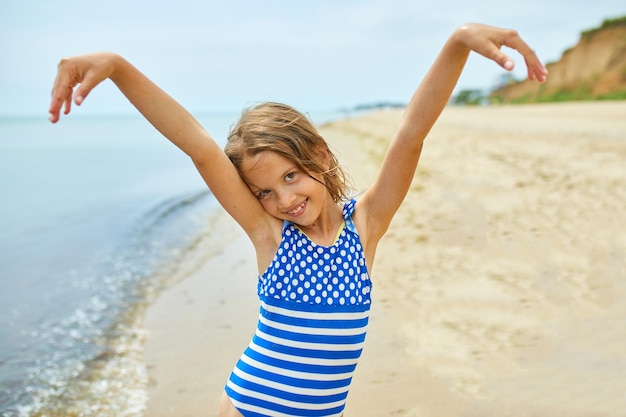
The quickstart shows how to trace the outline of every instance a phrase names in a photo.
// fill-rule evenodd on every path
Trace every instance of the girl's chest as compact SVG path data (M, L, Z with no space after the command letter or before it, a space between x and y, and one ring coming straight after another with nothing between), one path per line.
M269 267L259 279L259 295L283 300L313 304L344 305L366 304L370 302L371 284L362 248L358 240L344 231L334 245L327 247L315 245L306 237L295 232L294 235L287 234L281 243Z

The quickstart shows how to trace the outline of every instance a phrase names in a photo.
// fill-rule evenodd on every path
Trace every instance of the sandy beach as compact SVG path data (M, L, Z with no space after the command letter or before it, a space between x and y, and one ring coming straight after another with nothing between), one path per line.
M365 349L356 373L345 413L346 417L414 416L607 417L626 416L626 163L626 102L597 102L491 107L447 107L426 141L412 189L380 245L372 273L374 283L372 316ZM257 318L256 269L252 244L224 212L209 219L215 226L178 276L148 308L144 323L148 335L144 353L150 380L147 417L215 416L222 389L234 364L254 333ZM403 111L388 110L335 122L320 129L354 178L357 190L364 190L373 180Z

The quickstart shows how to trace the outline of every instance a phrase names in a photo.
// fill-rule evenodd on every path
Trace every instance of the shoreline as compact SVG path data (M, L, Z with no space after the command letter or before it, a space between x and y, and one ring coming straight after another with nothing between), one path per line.
M373 268L373 304L367 340L347 402L346 416L494 416L505 415L622 416L626 407L622 382L626 367L620 357L626 349L626 235L618 232L626 229L626 164L626 101L467 108L447 107L427 139L411 191L380 244ZM254 332L258 309L254 250L236 224L223 212L216 235L230 243L189 276L164 289L147 310L144 325L148 333L145 356L150 382L146 417L216 415L219 398L230 371ZM372 181L403 111L389 110L325 124L320 129L362 191Z

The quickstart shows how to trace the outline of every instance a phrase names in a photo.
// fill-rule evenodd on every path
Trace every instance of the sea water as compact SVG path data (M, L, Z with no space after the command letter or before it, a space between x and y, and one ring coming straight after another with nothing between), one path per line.
M93 116L71 115L53 126L44 118L20 117L0 118L0 415L4 417L31 416L140 416L145 406L147 379L141 353L145 335L141 327L141 308L155 295L199 236L210 233L207 218L217 205L187 156L166 140L139 116ZM222 146L230 126L239 114L197 116L199 120ZM319 123L340 117L341 113L321 112L315 122Z

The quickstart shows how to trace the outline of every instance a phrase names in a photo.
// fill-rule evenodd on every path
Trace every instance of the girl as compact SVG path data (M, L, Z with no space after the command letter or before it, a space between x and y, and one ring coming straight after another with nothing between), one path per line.
M121 57L108 52L61 60L49 110L52 123L59 121L61 107L67 115L73 101L79 106L92 89L106 78L110 78L139 111L166 137L190 157L214 195L250 238L256 251L259 279L260 313L256 333L228 379L220 405L220 416L342 416L352 375L361 352L368 321L371 285L370 276L377 245L406 195L417 165L424 139L447 103L470 52L474 51L496 62L508 71L513 69L513 61L499 49L504 45L516 49L524 58L530 79L544 81L547 73L535 54L515 31L469 23L454 31L410 101L397 132L390 145L376 181L363 193L358 202L349 199L346 177L329 147L305 116L284 104L269 103L247 110L230 134L224 152L186 110Z

